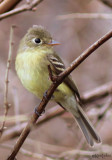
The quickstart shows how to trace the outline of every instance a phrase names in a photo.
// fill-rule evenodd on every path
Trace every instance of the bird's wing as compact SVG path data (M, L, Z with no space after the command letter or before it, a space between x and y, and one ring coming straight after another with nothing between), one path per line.
M60 58L59 56L54 53L53 55L51 54L50 53L47 57L50 63L51 68L53 72L57 75L64 71L65 70L65 66L63 62ZM75 97L77 96L77 97L81 103L81 100L80 95L77 88L72 79L70 75L65 78L64 83L66 83L66 85L68 85L73 92Z

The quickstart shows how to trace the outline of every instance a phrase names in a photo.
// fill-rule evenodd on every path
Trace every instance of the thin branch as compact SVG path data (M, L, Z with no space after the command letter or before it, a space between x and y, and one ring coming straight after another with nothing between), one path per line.
M30 3L27 3L21 6L10 11L6 13L1 14L0 16L0 20L1 20L8 17L22 12L32 10L33 11L37 10L33 7L36 7L39 3L40 5L40 2L44 1L42 0L34 0ZM34 8L34 9L33 10L33 8Z
M0 4L0 14L4 13L4 12L8 11L16 6L21 0L5 0L1 3Z
M85 92L82 96L81 98L83 103L85 104L90 103L94 101L109 95L110 94L112 94L112 82L109 82L96 88L90 91Z
M33 139L27 138L26 142L25 143L26 145L30 145L30 147L38 148L37 147L37 143L40 149L42 148L43 153L43 155L45 150L45 153L49 153L51 156L52 154L54 158L55 156L53 155L57 154L62 153L62 152L74 149L73 147L65 146L65 145L51 144L44 142L39 141L35 139Z
M110 13L70 13L72 14L61 15L57 16L57 19L60 20L66 20L69 19L67 20L72 19L112 19L112 14Z
M9 73L10 66L12 53L13 41L13 30L15 26L12 26L11 29L10 33L9 48L9 52L8 56L7 65L5 77L5 82L4 97L4 106L5 110L4 113L4 117L2 125L0 129L0 135L1 133L0 137L2 135L5 125L6 117L8 113L9 107L10 109L10 104L8 102L8 87L9 79L8 81Z
M69 158L74 158L74 156L79 155L79 156L95 158L110 158L112 155L111 156L112 150L112 146L106 145L101 145L100 147L96 147L94 150L94 148L90 151L85 150L81 149L82 150L78 149L70 149L68 150L68 147L64 148L66 147L59 146L49 145L51 144L45 144L46 147L48 145L48 149L50 147L57 151L57 148L59 152L62 148L62 150L64 149L68 151L66 151L65 151L60 154L55 156L56 155L52 155L48 157L49 156L45 156L42 154L33 153L27 150L22 148L20 149L20 153L28 157L37 158L39 160L56 160L54 159L62 160L62 158L66 159L67 156L67 160ZM12 145L6 144L0 144L1 147L7 149L12 149L13 147Z
M44 160L42 159L47 160L54 160L54 159L47 156L42 155L44 154L34 153L29 151L25 149L21 148L20 151L20 153L28 157L30 157L35 158L39 160ZM14 147L11 145L6 144L2 144L0 145L2 148L11 149Z
M106 114L106 113L109 109L110 108L112 107L112 99L111 94L108 99L104 105L103 104L103 108L102 106L97 114L97 118L98 116L97 120L102 120L102 119Z
M92 45L84 52L74 61L73 62L70 67L69 67L57 77L56 82L51 84L51 85L46 94L46 96L43 96L43 97L39 105L36 110L38 113L38 115L34 112L29 121L27 125L20 136L15 145L11 154L7 160L14 160L14 159L18 152L24 142L26 138L29 134L31 130L31 129L36 122L39 117L39 115L41 115L43 111L44 111L47 104L51 98L56 88L62 83L65 78L66 77L79 65L91 54L105 42L111 38L112 36L112 29L111 31L107 33L107 34L102 37Z
M77 155L84 156L88 156L94 159L94 158L98 157L96 158L100 157L98 158L111 158L112 154L111 156L112 151L112 147L108 145L100 145L102 146L95 148L97 149L92 151L80 150L74 150L66 151L60 154L59 157L59 158L63 158L68 157L68 158L73 157ZM96 155L98 156L95 156Z
M17 126L18 125L20 124L16 123L17 120L19 123L20 123L28 121L28 119L29 115L24 115L18 114L20 115L12 115L14 116L10 115L12 116L8 116L7 115L6 120L7 125L15 125L15 122ZM4 114L3 117L1 114L0 119L0 123L3 122L4 118Z

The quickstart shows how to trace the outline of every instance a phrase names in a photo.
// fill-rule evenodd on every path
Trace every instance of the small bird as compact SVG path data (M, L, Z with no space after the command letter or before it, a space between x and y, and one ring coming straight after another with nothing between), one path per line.
M53 75L57 75L64 71L65 70L65 66L63 62L54 50L53 46L59 44L59 43L53 40L50 33L44 29L44 27L38 25L34 25L32 28L31 27L21 41L19 46L18 53L16 57L15 67L17 72L17 74L24 87L29 91L41 99L52 83L49 77L49 73L48 66L50 65ZM94 146L94 142L99 143L102 141L84 112L81 106L80 99L80 95L77 88L74 83L70 75L69 76L65 78L64 82L61 83L55 91L52 97L52 101L53 100L66 110L71 113L79 126L87 141L90 146Z

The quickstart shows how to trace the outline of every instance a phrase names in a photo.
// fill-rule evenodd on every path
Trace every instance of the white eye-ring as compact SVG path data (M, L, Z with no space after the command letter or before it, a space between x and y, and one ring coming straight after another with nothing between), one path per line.
M43 42L39 39L41 38L34 38L32 41L36 44L41 44Z

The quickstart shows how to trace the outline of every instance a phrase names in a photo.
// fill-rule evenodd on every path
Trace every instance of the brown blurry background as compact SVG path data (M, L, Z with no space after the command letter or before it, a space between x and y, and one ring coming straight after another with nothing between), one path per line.
M54 48L60 56L64 61L67 66L78 56L87 48L112 28L112 19L73 19L59 20L57 16L72 13L112 13L112 9L101 2L97 0L54 0L45 0L37 6L37 11L33 12L29 11L18 14L2 20L0 22L0 113L2 116L4 111L3 107L4 85L5 73L9 47L9 40L10 28L13 23L18 27L14 31L14 46L11 65L9 80L9 102L12 106L9 111L9 115L29 115L33 112L34 108L40 101L33 95L23 88L16 74L14 64L18 46L21 39L28 29L33 25L42 25L52 34L53 38L61 43L61 45L56 47ZM58 117L51 120L40 126L35 130L31 132L24 144L23 147L32 152L55 155L57 155L66 150L80 148L80 144L83 138L76 124L69 113L65 113L64 115ZM79 66L76 70L72 72L72 76L76 83L78 88L81 95L85 92L93 89L112 80L112 50L111 39L98 49ZM109 110L104 118L96 127L102 138L103 144L112 145L112 135L111 137L112 129L112 117L111 110ZM5 149L0 146L0 160L4 160L10 152L12 150ZM17 159L22 160L36 159L34 158L29 158L19 153ZM106 101L100 102L96 102L90 106L94 107L98 104L104 105ZM5 142L7 144L15 145L16 139ZM46 110L56 104L50 102L47 106ZM16 7L20 6L26 2L23 0ZM89 146L85 146L85 150L90 150ZM6 124L6 126L11 127L13 124ZM79 157L79 159L84 159L84 157ZM75 158L72 156L71 160Z

